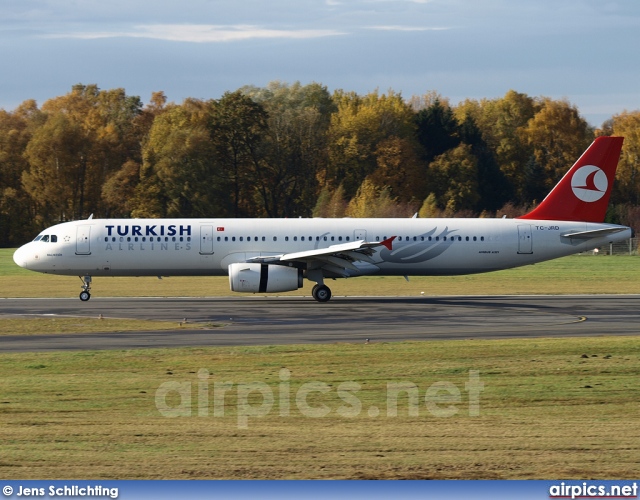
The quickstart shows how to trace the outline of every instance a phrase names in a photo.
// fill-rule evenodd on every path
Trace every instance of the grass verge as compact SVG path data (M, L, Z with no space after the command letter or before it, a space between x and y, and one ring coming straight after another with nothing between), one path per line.
M639 385L640 357L637 339L625 337L599 338L386 343L45 353L23 353L0 355L0 427L2 431L1 478L52 478L390 478L425 479L458 478L580 478L635 479L640 445ZM399 394L397 416L387 416L391 405L387 383L413 383L419 394L416 415L410 415L407 393ZM469 389L470 371L476 371L484 388L479 394L478 416L472 415ZM159 399L191 416L163 417L156 404L159 389L172 387L184 392L169 391ZM456 410L449 417L438 416L425 403L428 393L439 409ZM330 410L324 417L306 416L304 402L311 408ZM248 416L245 428L239 424L248 410L264 416ZM355 414L340 416L340 408ZM225 392L216 384L229 383Z
M76 334L84 334L108 332L135 331L151 331L175 329L184 326L180 323L161 321L104 318L72 317L62 317L58 316L54 318L22 318L2 317L0 323L0 336L19 335ZM189 329L208 328L220 325L189 323Z

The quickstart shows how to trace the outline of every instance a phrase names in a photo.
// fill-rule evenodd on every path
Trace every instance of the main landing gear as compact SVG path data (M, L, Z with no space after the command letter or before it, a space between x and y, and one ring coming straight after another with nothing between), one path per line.
M323 284L316 284L312 289L312 295L315 300L319 302L326 302L330 300L331 296L331 291L329 287Z
M79 296L80 300L84 302L88 301L91 297L90 291L92 278L88 275L80 278L83 282L82 287L81 285L82 291Z

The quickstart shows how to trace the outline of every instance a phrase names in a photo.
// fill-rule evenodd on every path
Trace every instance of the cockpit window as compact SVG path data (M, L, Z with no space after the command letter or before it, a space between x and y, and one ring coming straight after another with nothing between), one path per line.
M48 242L57 243L58 240L57 235L39 235L32 241L37 242L35 241Z

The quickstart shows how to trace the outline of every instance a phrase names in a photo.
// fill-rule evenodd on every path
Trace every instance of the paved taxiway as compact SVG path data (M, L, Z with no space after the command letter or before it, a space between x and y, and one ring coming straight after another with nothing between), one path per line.
M173 298L92 298L87 304L75 299L0 299L0 317L53 315L151 319L176 321L175 331L131 332L95 334L0 336L0 352L100 349L122 349L156 347L244 345L347 342L452 339L463 339L611 335L638 335L640 331L640 296L615 296L490 296L401 298L395 297L336 297L326 304L320 304L308 297ZM225 324L221 329L194 329L189 326L204 323ZM186 327L177 326L184 318L189 319Z

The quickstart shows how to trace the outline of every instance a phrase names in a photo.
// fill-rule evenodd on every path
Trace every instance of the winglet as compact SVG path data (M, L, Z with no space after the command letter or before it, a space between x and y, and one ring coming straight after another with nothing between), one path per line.
M389 238L382 241L380 244L383 245L390 251L392 250L392 243L394 239L396 239L397 236L393 236Z

